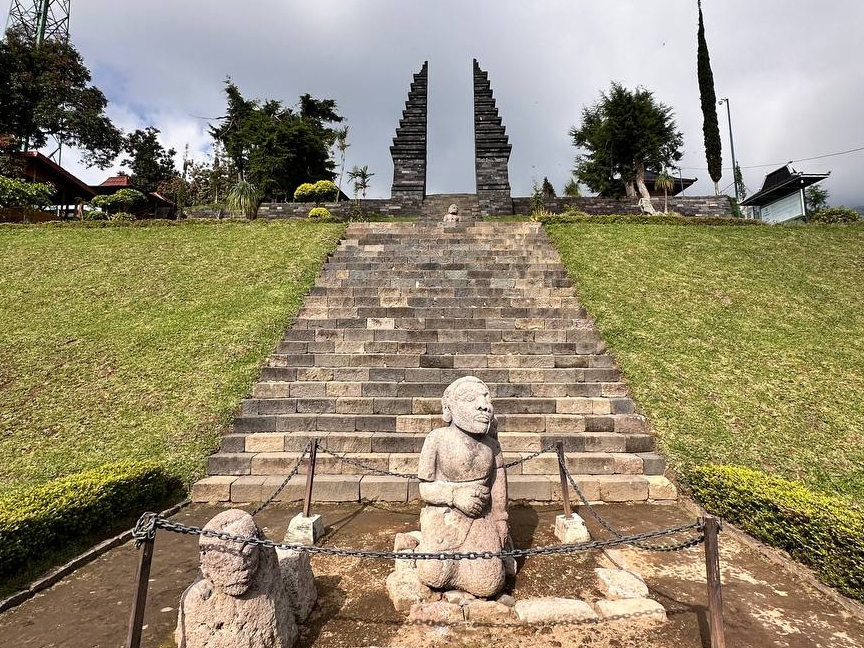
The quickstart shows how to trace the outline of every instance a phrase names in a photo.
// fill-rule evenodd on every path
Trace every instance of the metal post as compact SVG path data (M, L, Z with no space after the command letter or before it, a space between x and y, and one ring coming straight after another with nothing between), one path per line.
M310 517L311 501L317 455L318 441L317 437L312 439L307 468L306 488L304 501L303 514L304 517Z
M125 648L140 648L144 614L146 602L150 571L153 556L154 538L145 538L142 542L141 555L136 577L137 587L135 592Z
M706 516L704 520L705 550L708 597L708 611L711 642L711 648L726 648L725 633L723 617L722 595L719 562L719 556L718 535L720 526L718 518L711 516Z
M565 460L563 446L563 441L559 440L555 443L559 466L559 474L561 485L562 496L565 518L569 519L571 515L571 506L569 496L569 488L564 467L565 465Z
M722 98L719 103L725 103L727 110L727 120L729 129L730 143L730 148L732 160L733 172L733 184L735 193L736 205L739 201L739 194L736 176L737 165L734 148L734 142L731 121L731 116L730 103L728 98Z

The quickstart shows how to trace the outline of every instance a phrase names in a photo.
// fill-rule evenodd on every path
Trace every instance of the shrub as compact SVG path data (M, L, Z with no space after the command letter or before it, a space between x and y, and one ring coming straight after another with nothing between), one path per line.
M261 194L258 188L253 184L245 180L241 180L236 183L227 196L227 203L230 209L235 212L240 213L248 219L256 219L258 210L261 199Z
M55 188L49 183L28 182L6 177L0 175L0 206L7 207L27 207L32 208L48 206L52 204L52 198Z
M60 549L79 536L107 528L111 524L141 513L163 501L170 492L171 481L164 469L154 462L126 462L107 465L46 483L0 501L0 575L11 574L21 570L29 560L40 557L48 551Z
M315 193L315 185L311 183L303 183L294 191L294 200L298 202L313 202Z
M708 465L693 469L687 477L696 498L707 510L728 520L762 541L786 551L797 560L813 568L824 582L849 596L864 600L864 512L850 506L840 499L813 492L796 483L743 467Z
M326 221L333 220L331 214L329 210L323 207L314 207L309 211L308 216L309 219L320 221Z
M135 215L128 212L118 212L108 216L108 220L111 222L127 222L135 220Z
M830 207L817 211L814 215L810 217L809 222L817 224L838 224L853 223L858 221L860 216L856 210L844 207Z
M300 202L314 202L316 205L329 199L335 200L338 190L337 186L331 181L327 180L321 180L314 183L303 183L294 191L294 200Z
M758 221L729 217L687 217L672 213L659 213L651 215L643 214L636 215L620 214L593 215L574 210L570 210L561 214L546 212L539 212L535 218L532 214L532 219L546 224L569 223L616 224L696 225L728 225L737 226L760 225Z
M119 190L113 194L96 196L90 201L90 205L98 208L109 214L120 211L127 211L137 206L144 205L147 201L147 197L141 192L134 189L125 188Z
M314 188L316 199L315 198L316 203L320 202L324 202L328 200L335 200L338 193L338 188L331 180L319 180L314 184Z

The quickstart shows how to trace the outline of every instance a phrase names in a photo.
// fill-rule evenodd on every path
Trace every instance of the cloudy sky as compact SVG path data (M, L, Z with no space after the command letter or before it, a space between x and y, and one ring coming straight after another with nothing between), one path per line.
M430 72L428 192L474 192L471 60L476 57L487 72L511 143L510 178L514 195L529 195L533 181L547 176L559 192L569 177L575 152L567 131L579 123L581 111L616 79L629 87L644 86L673 109L684 138L683 175L700 179L688 195L714 193L706 171L696 70L696 0L535 0L303 0L206 0L148 0L144 2L72 0L71 36L110 102L110 114L124 130L153 125L162 130L163 142L181 152L188 142L193 156L204 157L210 145L206 124L224 112L223 80L230 75L247 97L276 98L293 105L301 93L335 99L350 128L347 166L367 164L375 174L369 197L388 197L393 173L389 150L413 74L428 59ZM791 160L797 170L832 173L824 183L833 204L864 205L864 151L810 159L864 147L864 67L861 63L860 28L864 21L864 4L859 0L704 0L703 9L717 95L730 99L736 156L750 192L758 190L766 173ZM723 164L731 169L726 108L718 107L723 143ZM80 171L86 181L100 182L107 174L97 169ZM732 194L730 170L726 170L720 187Z

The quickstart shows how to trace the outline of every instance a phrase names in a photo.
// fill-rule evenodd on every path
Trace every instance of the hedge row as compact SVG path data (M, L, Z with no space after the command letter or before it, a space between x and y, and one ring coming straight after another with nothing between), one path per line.
M547 224L570 223L613 224L646 224L669 225L702 225L715 226L719 225L744 226L762 225L757 221L731 217L692 217L669 213L660 213L652 215L637 215L619 214L595 215L574 211L569 211L564 213L536 212L530 216L532 220Z
M767 544L783 549L796 559L814 569L822 581L851 597L864 601L864 512L839 499L811 491L798 484L743 467L707 465L693 469L687 477L696 498L706 510L731 522Z
M152 462L138 462L126 461L79 473L43 484L16 495L0 499L0 575L8 575L21 571L30 560L44 555L47 551L61 549L82 535L103 529L124 518L139 514L163 501L170 492L172 484L170 477L160 465Z

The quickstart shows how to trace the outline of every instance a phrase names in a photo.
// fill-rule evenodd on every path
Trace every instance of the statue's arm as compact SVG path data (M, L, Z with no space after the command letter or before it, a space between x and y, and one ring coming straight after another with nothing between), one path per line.
M419 491L422 499L428 504L446 506L453 506L453 485L448 482L437 480L437 462L438 450L437 435L433 432L428 436L423 445L418 464Z
M508 498L507 487L506 472L504 466L503 456L499 445L495 458L496 469L495 476L495 480L491 492L491 508L492 518L496 525L497 530L503 546L505 545L509 535L507 503Z

